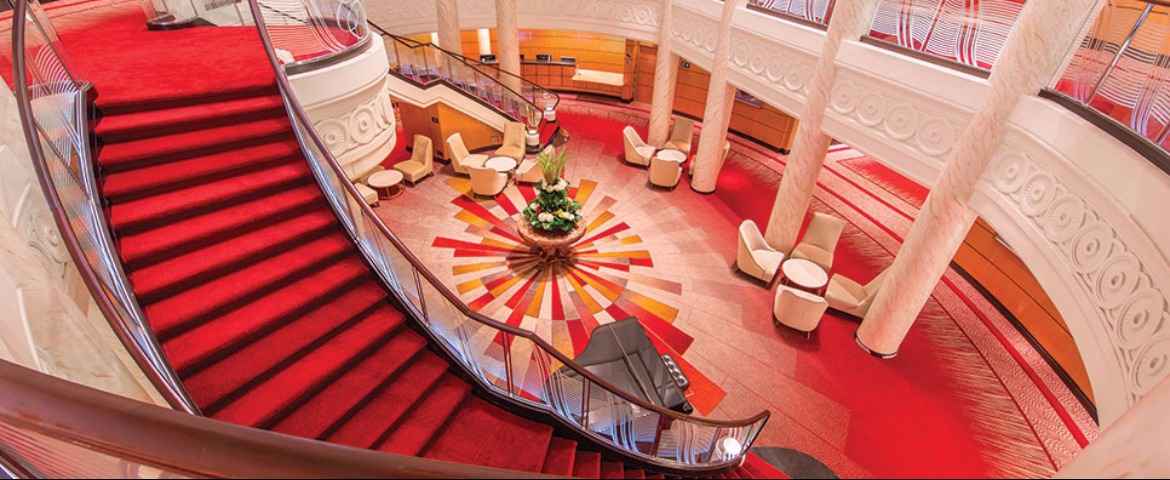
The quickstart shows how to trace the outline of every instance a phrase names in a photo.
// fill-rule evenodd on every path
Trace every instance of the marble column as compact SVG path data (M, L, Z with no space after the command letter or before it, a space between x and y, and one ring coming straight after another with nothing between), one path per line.
M489 55L492 53L490 36L490 30L486 28L477 29L477 37L478 51L479 55Z
M709 193L715 190L717 180L722 164L722 147L726 139L726 130L718 127L726 125L729 120L733 103L728 101L730 66L730 48L732 25L735 12L746 4L746 0L724 0L714 55L698 146L694 161L694 175L691 182L692 189L702 193Z
M454 53L462 55L462 45L459 15L458 11L457 0L436 0L436 10L438 45L445 50Z
M650 116L648 141L651 145L660 146L666 142L669 136L676 87L679 58L673 51L672 44L672 0L663 0L662 5L662 13L659 24L658 40Z
M1094 0L1028 1L1019 15L991 72L987 100L976 112L954 143L941 173L886 275L883 285L857 332L857 341L862 347L879 356L891 356L896 352L965 238L976 217L968 205L979 181L1001 143L1009 117L1023 96L1035 94L1053 78L1067 51L1078 43L1083 21L1088 21Z
M498 54L499 68L517 76L521 75L519 40L517 0L496 0ZM521 84L518 78L502 75L501 79L507 87L517 92L521 91Z
M805 103L799 119L793 145L784 170L765 232L765 238L772 247L788 253L795 246L798 234L806 214L831 138L822 131L823 120L837 72L836 57L843 41L857 39L867 32L870 26L878 0L836 1L823 46L812 77L808 82Z

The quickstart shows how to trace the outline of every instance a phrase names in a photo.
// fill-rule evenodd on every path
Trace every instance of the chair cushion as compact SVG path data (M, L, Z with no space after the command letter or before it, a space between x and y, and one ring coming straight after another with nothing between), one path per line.
M639 146L635 147L635 150L638 154L648 158L652 156L655 152L655 147L650 145Z
M805 243L801 243L796 246L792 253L792 258L801 258L809 260L817 264L826 270L830 270L833 259L833 254L817 246Z
M690 140L684 141L671 140L666 143L663 148L667 148L679 150L686 152L690 152L691 144Z
M765 272L773 276L786 256L783 253L771 250L759 249L751 251L752 256Z
M359 183L355 184L356 190L362 195L363 199L367 204L372 205L377 204L379 199L378 193L371 188L365 185Z
M525 152L524 146L510 146L506 145L499 148L495 151L495 155L500 156L506 156L519 160L523 159Z
M489 156L484 154L471 154L464 158L461 163L466 167L469 166L482 167L484 163L488 160Z

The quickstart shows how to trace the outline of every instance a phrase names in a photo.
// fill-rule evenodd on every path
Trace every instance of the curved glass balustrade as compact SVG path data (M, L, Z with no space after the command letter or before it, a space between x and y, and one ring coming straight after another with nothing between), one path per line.
M988 71L994 64L1015 21L1024 5L1025 0L982 0L975 2L960 0L880 0L869 33L871 38L938 59Z
M1124 126L1136 134L1165 150L1170 132L1170 27L1170 5L1134 0L1110 0L1084 39L1072 60L1055 85L1055 90Z
M776 14L821 26L828 26L836 0L748 0L749 8Z

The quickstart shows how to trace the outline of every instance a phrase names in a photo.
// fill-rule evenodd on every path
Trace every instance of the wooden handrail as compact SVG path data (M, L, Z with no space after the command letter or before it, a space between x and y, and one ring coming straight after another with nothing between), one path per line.
M315 478L542 478L538 474L461 464L355 448L236 425L131 400L50 376L4 361L0 362L0 423L42 435L112 457L185 475L227 478L288 477ZM15 458L31 467L36 468L35 458ZM8 455L20 455L19 451L11 449L3 451ZM84 465L86 458L72 458L79 465Z
M637 407L654 412L671 420L713 427L745 427L759 424L761 429L770 417L770 411L762 411L746 419L734 420L713 420L686 415L649 402L628 393L582 367L531 331L521 329L489 318L471 309L434 274L385 224L364 200L343 169L314 130L308 115L298 101L285 72L275 54L274 46L259 11L259 0L248 0L256 21L256 26L270 63L274 70L279 89L286 100L294 125L300 124L317 151L321 153L329 167L337 177L351 200L378 230L427 282L463 315L477 322L529 341L575 373ZM734 465L735 461L722 465L663 465L668 468L703 470L714 470ZM618 449L613 449L618 454L629 455ZM302 149L308 149L308 145L302 145ZM298 132L298 141L303 141ZM565 424L574 428L581 427Z

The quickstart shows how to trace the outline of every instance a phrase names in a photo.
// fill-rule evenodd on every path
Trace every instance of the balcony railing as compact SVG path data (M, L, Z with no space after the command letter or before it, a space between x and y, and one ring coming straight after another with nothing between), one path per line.
M497 397L544 414L614 452L645 463L681 472L714 471L738 466L770 417L766 411L742 420L719 421L696 418L655 405L614 386L579 365L532 332L498 322L472 310L422 263L368 206L314 130L276 56L273 41L262 19L257 22L295 131L315 177L342 224L376 272L408 312L425 327L424 331L486 391ZM253 13L261 12L265 0L249 0Z
M544 120L544 112L556 109L559 104L559 95L519 76L490 65L486 65L429 43L423 43L390 33L375 24L370 25L387 40L387 52L392 73L423 87L441 82L481 102L530 128L537 128Z
M749 0L747 5L751 9L792 19L824 28L829 23L836 0Z
M27 145L37 174L39 183L62 239L95 302L127 350L154 386L173 407L192 413L198 413L198 409L187 395L178 378L165 360L130 287L108 227L99 195L91 149L89 100L90 86L73 73L53 27L37 0L2 0L10 3L14 11L11 37L14 90Z
M1063 95L1063 102L1079 104L1081 110L1088 110L1114 122L1124 129L1152 144L1160 155L1166 156L1167 142L1170 137L1170 50L1167 46L1170 39L1170 3L1162 1L1110 0L1083 41L1049 95Z
M878 4L868 37L881 42L922 54L927 57L978 70L988 71L994 64L1026 0L985 0L973 1L951 0L881 0Z

